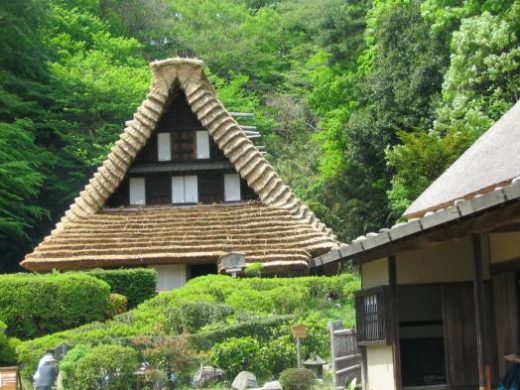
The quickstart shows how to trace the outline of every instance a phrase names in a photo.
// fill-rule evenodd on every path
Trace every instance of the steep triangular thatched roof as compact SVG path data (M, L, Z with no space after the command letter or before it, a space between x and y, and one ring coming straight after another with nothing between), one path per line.
M311 210L299 200L285 184L218 99L203 70L203 62L197 59L172 58L165 60L152 62L153 81L151 90L115 144L107 158L90 180L53 231L22 263L24 267L34 270L85 268L95 266L107 266L145 264L180 262L198 252L204 252L204 256L214 258L227 250L244 248L250 250L250 260L261 260L262 256L276 268L284 259L284 255L291 257L297 251L298 262L329 249L337 244L331 230L318 220ZM264 244L261 251L244 244L245 237L236 238L223 230L222 240L227 245L218 245L213 238L207 242L208 248L212 246L212 251L198 250L196 239L204 241L204 237L193 238L189 244L179 238L182 233L182 227L171 219L177 217L175 207L170 206L160 214L151 214L148 209L111 211L103 210L107 200L120 185L137 155L146 144L177 90L182 90L192 111L240 175L257 195L259 200L245 209L248 218L240 220L254 226L256 216L260 216L264 225L269 223L270 214L276 215L270 237L264 237L265 244L274 244L272 254ZM123 236L114 241L109 238L119 230L131 226L136 237L150 235L152 230L164 228L169 233L167 242L156 245L146 245L147 250L143 249L143 243L135 241L125 246ZM195 218L199 226L190 226L198 231L204 230L204 212L211 216L210 223L216 224L219 215L228 216L217 207L226 208L237 206L210 206L198 205ZM145 223L150 217L160 224L159 215L167 222L163 227ZM277 251L281 253L278 259L276 245L285 238L291 245ZM301 234L315 237L310 241L301 241L299 249L297 237ZM105 235L108 241L96 241L96 235ZM276 231L284 220L288 223L281 232ZM294 231L287 227L293 226Z
M488 192L499 186L507 185L515 178L520 176L520 100L499 120L488 130L457 160L412 203L403 215L408 218L419 217L430 211L435 211L448 206L458 199L467 199L479 194Z

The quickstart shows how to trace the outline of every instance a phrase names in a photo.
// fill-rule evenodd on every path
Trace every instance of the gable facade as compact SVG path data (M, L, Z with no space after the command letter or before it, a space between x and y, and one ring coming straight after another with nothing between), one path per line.
M260 151L220 102L204 74L202 61L193 59L174 58L150 64L154 77L151 91L123 132L108 156L50 234L22 263L25 268L36 271L48 271L54 269L86 269L95 267L148 266L187 265L186 275L200 273L202 268L215 269L220 257L236 250L245 254L246 263L261 262L266 274L307 274L311 257L327 252L338 244L333 234L293 193L282 181Z

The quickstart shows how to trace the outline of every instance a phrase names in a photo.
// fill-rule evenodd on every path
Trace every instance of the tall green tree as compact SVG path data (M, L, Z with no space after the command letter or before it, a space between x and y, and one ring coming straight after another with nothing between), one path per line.
M392 180L392 186L389 197L393 210L398 214L403 212L409 204L467 148L520 98L520 49L518 45L520 34L517 21L519 6L505 11L503 15L494 15L485 10L479 15L462 18L458 29L452 33L450 65L444 75L441 99L436 108L436 121L434 127L421 127L412 134L400 133L400 144L387 151L388 164L397 171Z

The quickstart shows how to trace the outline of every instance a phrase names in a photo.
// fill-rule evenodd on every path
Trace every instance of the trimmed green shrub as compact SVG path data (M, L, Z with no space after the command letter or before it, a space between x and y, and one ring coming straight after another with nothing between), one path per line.
M68 374L67 378L68 390L96 390L100 389L111 390L129 390L135 387L134 383L135 375L132 374L139 368L138 354L133 348L116 345L99 345L88 350L75 361L75 366Z
M59 369L60 373L59 378L60 381L59 386L60 389L71 389L73 385L74 375L74 371L78 361L91 351L92 347L89 345L82 344L78 344L67 353L59 365Z
M200 301L196 301L192 302L182 302L179 307L180 318L183 329L191 333L197 331L207 324L224 321L225 318L233 314L234 310L231 306L221 303L216 303Z
M128 298L128 307L132 308L156 295L156 284L157 272L149 268L131 268L127 269L118 269L112 270L98 269L90 271L88 273L110 284L111 292L123 295Z
M4 321L8 327L7 334L24 339L35 337L69 328L93 321L106 319L109 311L109 299L110 289L107 283L86 274L65 274L54 273L50 274L13 274L0 276L0 320Z
M7 327L4 322L0 321L0 365L11 365L16 363L16 348L21 341L17 339L12 337L8 337L6 334Z
M313 386L314 382L316 378L313 372L307 369L303 368L291 368L284 370L280 376L280 382L284 390L311 390Z
M226 276L211 275L190 280L184 287L160 294L135 308L104 323L97 322L24 342L17 348L18 358L23 365L23 376L29 380L39 359L46 349L54 348L62 343L72 346L79 344L119 344L130 345L135 337L154 337L160 333L173 340L188 327L195 330L187 336L191 346L203 352L210 351L214 345L232 338L252 337L261 344L260 355L264 365L274 372L294 365L294 343L290 331L290 325L301 321L309 327L309 334L302 344L302 354L309 357L313 352L326 359L330 350L326 325L331 319L342 319L346 327L352 326L354 322L352 292L359 287L359 279L351 275L328 277L278 278L266 279L254 278L234 279ZM196 315L198 307L205 317L211 311L210 305L219 305L210 321L204 319L200 322ZM287 351L287 360L283 351L279 353L280 357L276 356L278 350ZM334 293L334 299L329 299L330 292ZM285 315L271 314L281 312L289 313Z
M270 339L273 335L275 329L284 326L288 332L289 326L289 321L294 318L291 316L280 316L258 317L249 321L227 326L218 325L218 329L205 331L190 335L189 339L193 347L200 350L209 350L214 344L232 337L244 337L250 335L254 335L256 339L266 340Z
M258 379L262 381L272 379L273 376L277 376L285 367L290 367L296 363L294 344L290 342L289 338L278 338L270 340L267 343L250 336L239 338L231 338L214 345L210 352L210 359L215 366L225 368L226 374L230 380L236 376L241 371L245 370L254 372Z
M127 311L128 301L128 300L124 295L115 293L111 293L110 298L109 317L112 318L116 315L121 314Z

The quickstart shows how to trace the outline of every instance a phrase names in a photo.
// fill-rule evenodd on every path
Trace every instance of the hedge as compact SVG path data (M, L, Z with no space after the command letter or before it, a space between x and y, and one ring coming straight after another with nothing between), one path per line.
M51 273L53 274L13 274L0 276L0 318L7 326L7 335L27 339L78 326L84 323L106 319L109 312L109 300L110 288L107 283L88 275Z
M232 325L226 326L218 326L218 329L205 331L189 335L189 339L192 346L199 350L208 350L215 344L232 337L244 337L253 334L255 338L268 340L273 335L273 331L278 327L283 326L289 331L289 322L295 318L290 315L273 315L266 317L260 317Z
M129 269L120 269L112 270L98 269L90 271L88 273L104 281L110 285L111 292L123 295L128 299L128 307L132 308L156 295L156 284L157 272L149 268L131 268Z
M234 279L227 276L209 275L191 280L181 288L159 294L131 311L118 315L112 321L93 323L40 338L23 342L17 349L18 358L24 367L23 375L30 378L42 353L63 343L73 346L80 344L129 344L133 338L141 336L150 337L161 334L174 339L183 332L190 332L187 338L191 347L203 351L210 351L215 345L231 338L251 337L267 348L261 348L262 362L270 362L269 366L274 372L287 367L284 355L276 356L277 352L294 346L289 326L297 322L303 322L308 326L309 334L301 346L306 357L315 352L326 359L329 348L329 343L326 325L332 319L342 319L347 327L354 323L353 291L359 288L359 278L354 275L344 275L333 277L276 278L268 279L252 278Z
M16 348L21 341L12 337L8 337L6 334L7 327L4 322L0 321L0 365L12 365L16 364Z

